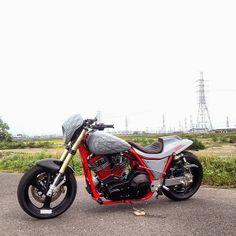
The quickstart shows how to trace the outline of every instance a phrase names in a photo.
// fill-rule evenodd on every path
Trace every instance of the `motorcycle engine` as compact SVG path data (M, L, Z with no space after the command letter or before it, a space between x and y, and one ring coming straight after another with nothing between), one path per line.
M90 168L94 171L96 175L94 179L94 183L98 191L103 194L105 198L111 200L115 201L127 199L139 199L145 197L150 190L151 183L147 174L143 171L137 170L134 166L134 168L128 171L128 159L119 153L114 155L100 156L94 156L88 160Z
M123 176L127 162L127 158L126 158L119 154L115 154L117 155L98 156L94 156L88 160L89 165L90 167L95 173L99 178L102 181L106 179L110 176L119 177Z

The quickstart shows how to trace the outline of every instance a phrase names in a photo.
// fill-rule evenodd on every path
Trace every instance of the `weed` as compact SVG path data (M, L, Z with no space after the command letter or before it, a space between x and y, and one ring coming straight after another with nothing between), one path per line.
M236 187L236 157L234 156L224 157L204 156L199 158L203 166L204 172L204 174L203 183L208 185L217 186L227 186Z
M204 156L200 156L199 158L203 166L204 171L203 184L214 186L225 186L236 187L236 156L222 157L216 157L209 155ZM0 170L9 171L20 172L24 172L34 165L39 160L52 157L52 155L46 152L30 154L18 153L14 153L10 152L5 154L1 154L0 163ZM73 159L72 165L77 175L83 175L82 163L78 153ZM60 158L57 155L56 158Z

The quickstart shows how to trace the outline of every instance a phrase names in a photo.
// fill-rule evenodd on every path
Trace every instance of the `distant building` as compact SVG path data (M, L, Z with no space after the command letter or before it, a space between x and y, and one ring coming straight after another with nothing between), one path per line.
M213 132L218 133L225 133L236 132L236 128L220 128L218 129L214 129Z
M206 128L193 128L188 131L190 133L206 133L211 132Z
M13 140L25 140L29 138L30 137L24 134L18 134L13 136Z

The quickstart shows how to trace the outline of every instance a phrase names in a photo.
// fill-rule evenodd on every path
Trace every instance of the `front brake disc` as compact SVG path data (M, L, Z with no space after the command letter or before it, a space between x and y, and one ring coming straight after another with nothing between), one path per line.
M35 187L33 186L31 186L31 192L32 196L37 202L44 203L45 201L46 196L45 193L44 193ZM62 185L58 190L58 191L53 194L52 197L51 202L53 202L57 200L61 195L63 193L65 193L65 186ZM42 174L38 176L37 181L41 183L38 184L44 185L46 184L45 182L45 178L47 178L47 174L46 173L42 173Z

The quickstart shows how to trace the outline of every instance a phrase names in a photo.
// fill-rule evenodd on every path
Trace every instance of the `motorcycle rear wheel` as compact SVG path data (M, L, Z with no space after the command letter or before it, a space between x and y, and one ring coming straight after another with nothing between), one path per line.
M36 165L34 166L25 173L21 179L18 186L17 193L18 201L22 209L29 215L33 217L43 219L47 219L56 217L66 211L70 207L74 200L76 195L77 187L76 179L71 171L66 171L65 178L65 182L62 184L57 193L56 193L51 197L47 197L46 194L50 186L55 178L56 174L47 169Z
M200 162L196 156L190 152L184 151L186 152L183 152L184 157L187 162L187 163L196 165L199 168L194 167L190 168L190 170L193 176L193 181L190 186L189 186L186 188L179 186L173 186L169 187L169 191L164 189L162 191L165 196L172 200L177 201L181 201L186 200L193 196L198 190L201 184L203 176L203 170L202 166ZM165 176L169 177L170 175L170 169L174 167L171 165L167 172L167 175Z

